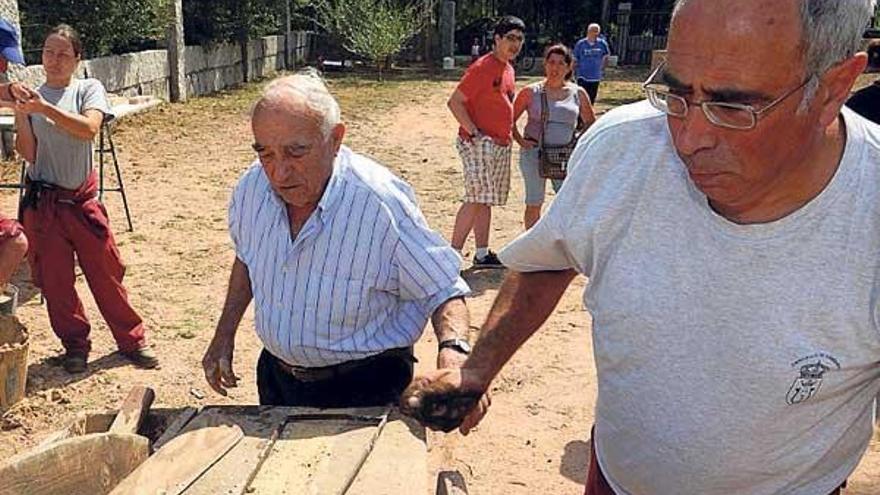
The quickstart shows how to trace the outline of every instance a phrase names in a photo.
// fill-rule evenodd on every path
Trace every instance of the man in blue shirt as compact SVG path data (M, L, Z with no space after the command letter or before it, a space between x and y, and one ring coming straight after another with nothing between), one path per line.
M577 83L587 91L592 103L596 103L598 88L603 76L603 71L610 54L610 50L606 41L600 37L601 28L598 24L593 23L588 26L586 37L578 41L575 45L573 53L576 64L575 72Z
M257 366L257 387L261 404L278 406L345 407L377 406L394 402L412 378L412 348L430 318L439 343L437 367L458 367L467 356L468 311L463 298L470 290L459 275L460 257L438 233L430 229L417 205L413 189L386 168L342 145L345 129L337 102L317 76L294 75L271 82L253 109L252 128L257 159L243 175L233 192L229 210L229 228L236 254L230 277L226 302L203 364L207 381L220 394L237 383L232 367L235 333L246 307L254 301L256 331L264 347Z

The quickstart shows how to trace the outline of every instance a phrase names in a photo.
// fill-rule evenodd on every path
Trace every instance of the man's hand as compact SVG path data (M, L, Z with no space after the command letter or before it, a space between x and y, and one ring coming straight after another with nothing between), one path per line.
M534 148L538 146L538 142L530 137L522 138L522 139L518 140L518 143L522 149L529 150Z
M485 390L489 384L484 384L481 373L476 370L467 368L441 369L416 377L401 396L400 407L403 413L413 417L428 428L449 432L457 428L463 435L467 435L483 418L491 404L491 400Z
M203 358L202 363L206 380L212 389L216 391L219 395L227 396L226 388L230 388L237 387L237 382L238 378L235 374L232 368L232 362L234 350L234 341L213 338Z

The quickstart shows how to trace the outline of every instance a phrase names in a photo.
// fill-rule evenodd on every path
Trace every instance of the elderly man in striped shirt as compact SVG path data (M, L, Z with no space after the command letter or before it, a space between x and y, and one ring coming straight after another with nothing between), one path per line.
M465 340L470 318L463 298L470 290L459 275L460 257L441 236L429 228L417 205L412 188L381 165L341 145L345 131L338 104L317 76L302 74L280 78L268 85L252 111L252 127L258 159L244 174L234 190L229 209L229 228L236 252L224 308L202 363L208 383L221 395L238 382L232 368L235 333L246 308L254 299L256 330L264 346L257 367L257 383L261 405L345 407L381 405L394 402L413 377L413 347L430 317L439 342L438 367L459 367L470 350Z

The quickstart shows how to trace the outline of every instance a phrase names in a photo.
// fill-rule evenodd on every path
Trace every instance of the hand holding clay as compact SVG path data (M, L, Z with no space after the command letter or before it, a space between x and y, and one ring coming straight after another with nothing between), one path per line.
M466 369L439 369L427 374L416 377L403 393L400 402L401 412L414 418L430 429L449 432L457 428L465 435L476 426L486 413L491 402L490 396L475 384L480 382L473 377L474 371Z

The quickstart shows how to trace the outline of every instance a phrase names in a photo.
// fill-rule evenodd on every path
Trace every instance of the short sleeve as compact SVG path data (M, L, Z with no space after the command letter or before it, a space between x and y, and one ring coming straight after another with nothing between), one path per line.
M573 56L576 62L580 62L582 56L582 52L581 47L582 49L583 41L579 40L575 45L573 49Z
M505 246L498 254L505 267L518 272L555 271L574 269L584 273L586 263L579 263L575 258L569 248L562 231L558 226L557 215L551 216L549 211L530 229Z
M109 103L108 95L102 83L96 79L84 79L80 88L81 94L81 112L91 109L100 110L105 116L114 117Z
M248 229L252 227L253 222L247 218L247 212L252 210L246 207L253 201L255 181L254 176L255 172L254 167L260 167L257 162L243 175L239 182L233 190L228 207L228 230L237 257L247 265L250 265L253 257L250 242L251 237Z
M603 47L604 55L610 55L610 49L606 41L604 40L600 40L601 42L601 46Z
M398 290L399 297L404 300L432 300L430 311L448 298L467 295L469 289L459 275L461 260L458 254L443 237L429 227L418 207L408 199L410 195L402 191L389 206L397 224L398 238L393 255L393 265L397 272Z

